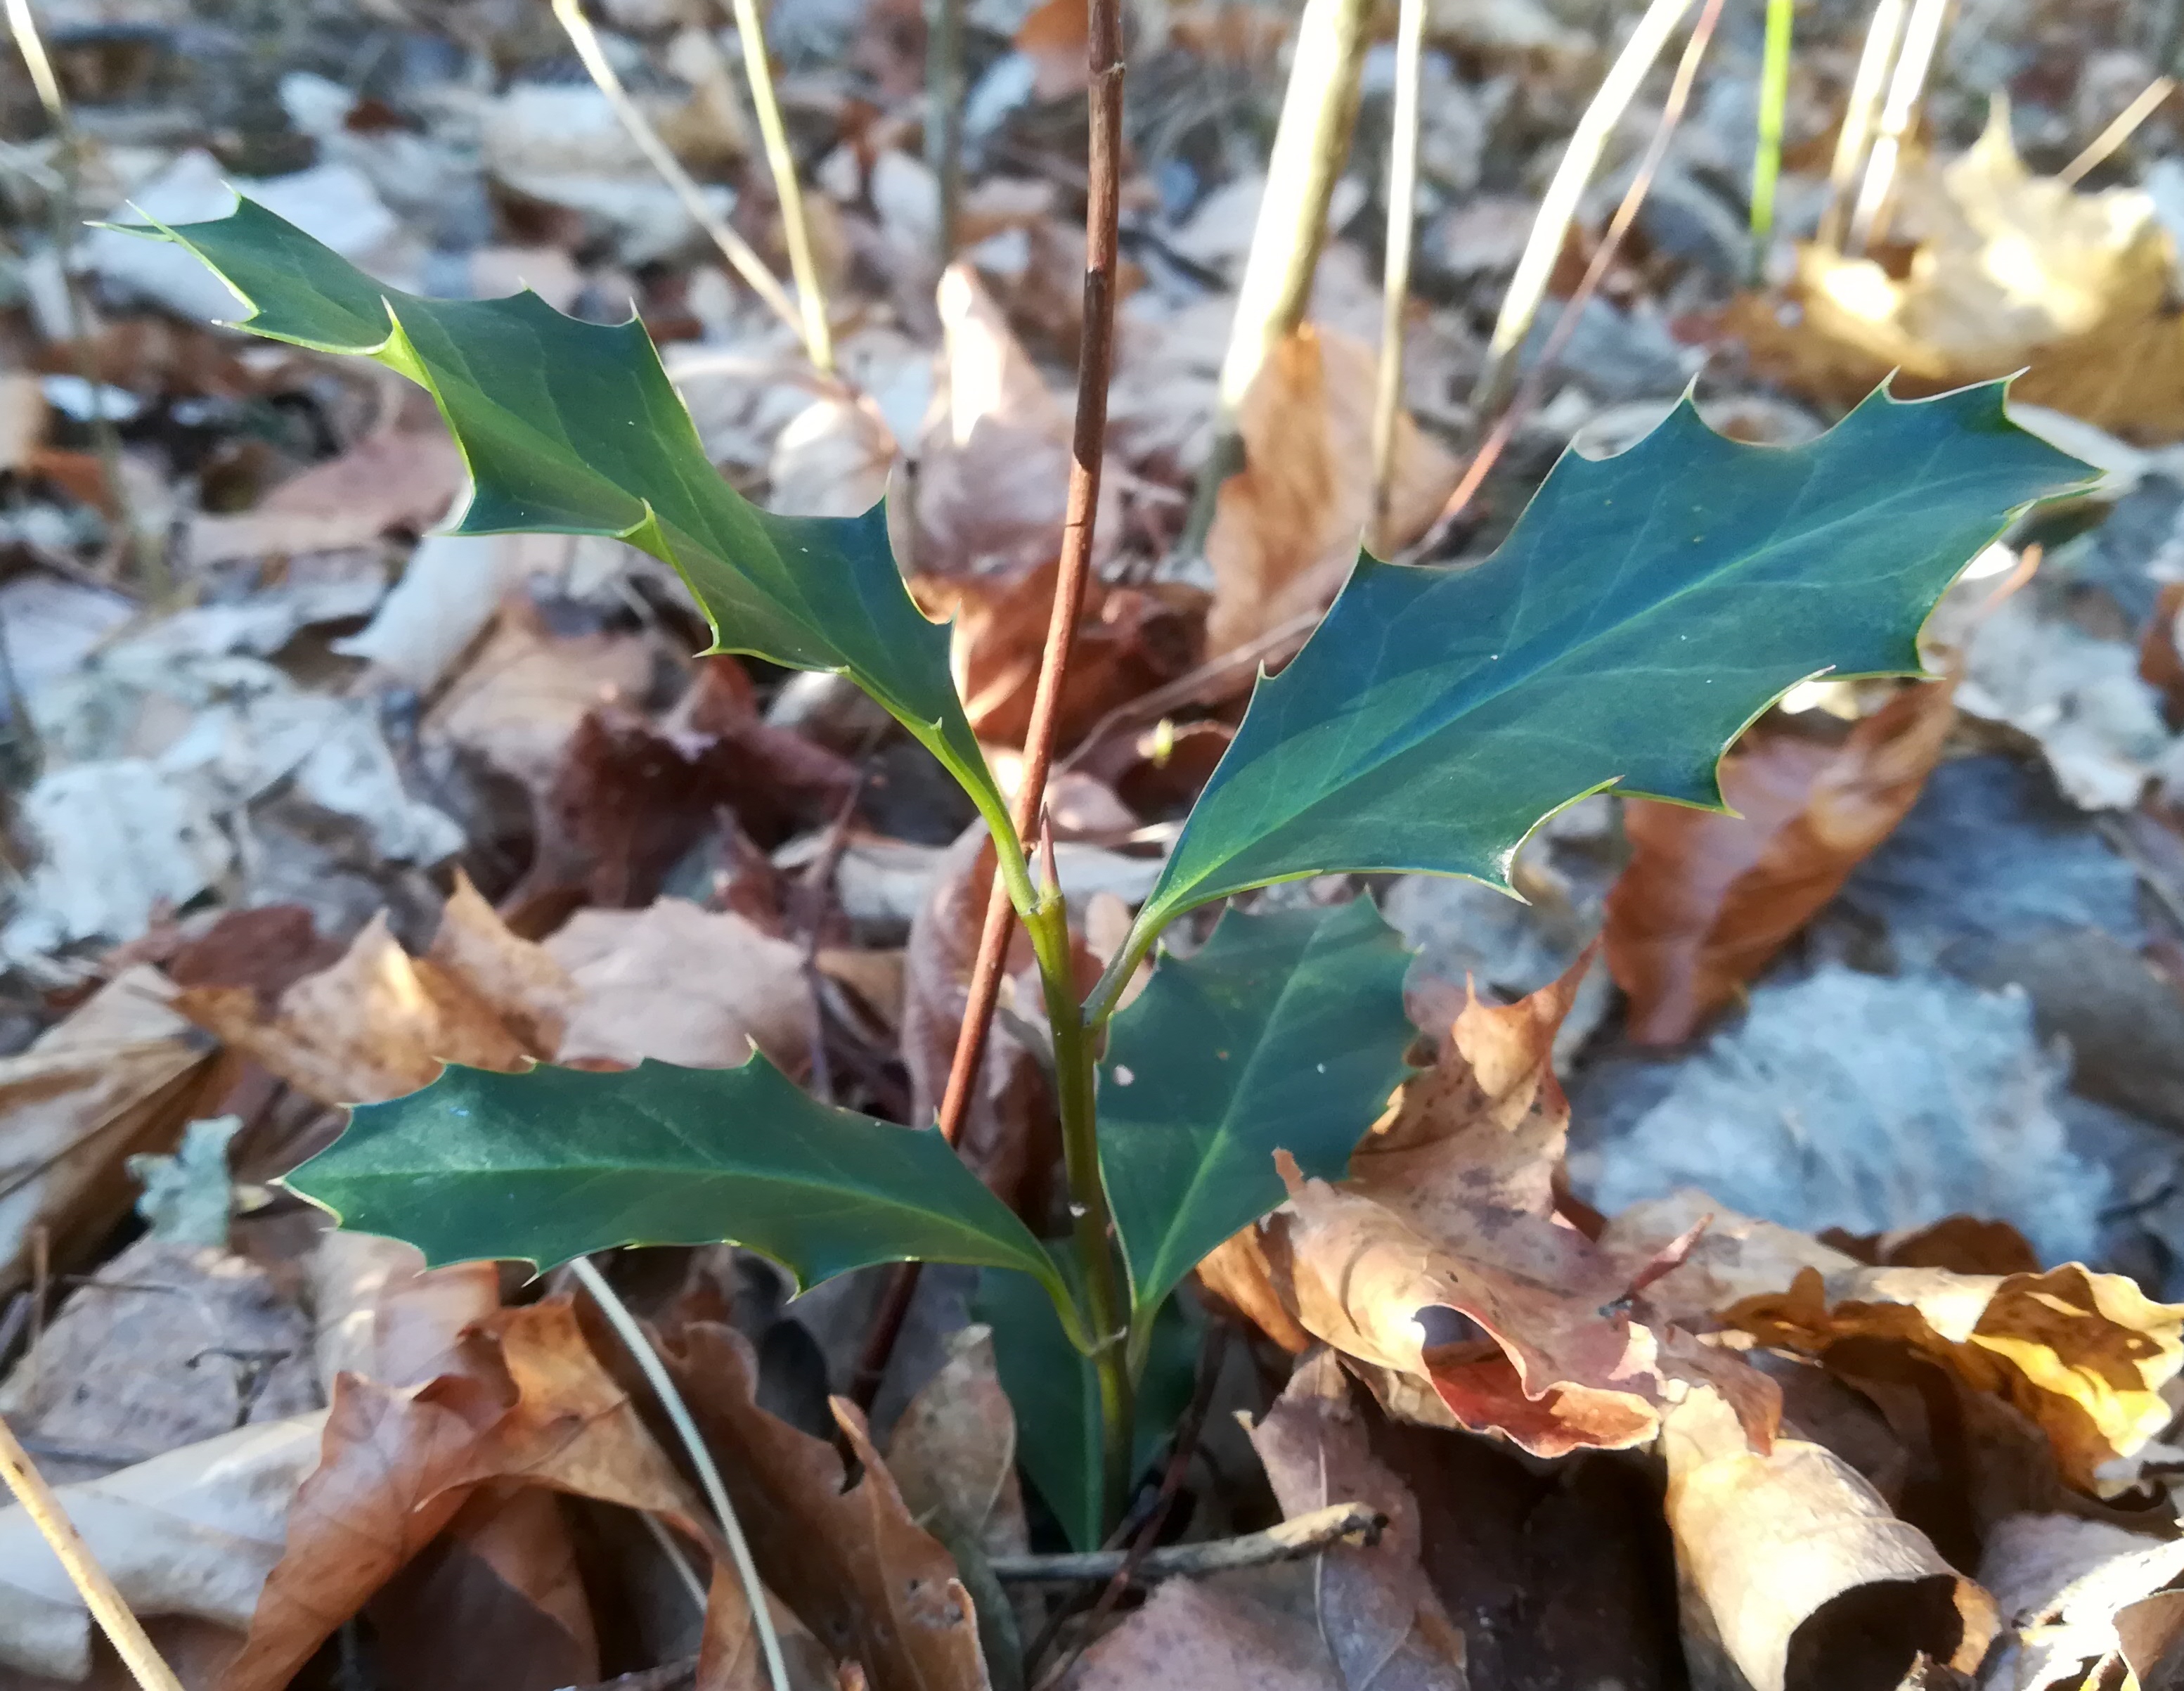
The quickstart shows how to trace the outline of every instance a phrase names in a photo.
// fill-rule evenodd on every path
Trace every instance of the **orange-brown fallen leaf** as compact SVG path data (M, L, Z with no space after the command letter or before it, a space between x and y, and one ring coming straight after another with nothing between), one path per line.
M427 960L411 958L394 939L382 914L361 930L339 963L287 988L270 1017L262 1012L256 992L249 987L206 986L182 990L175 996L176 1008L310 1097L328 1104L378 1102L417 1090L436 1079L445 1060L505 1071L522 1067L528 1052L488 1002L461 977Z
M188 554L195 565L368 545L392 528L421 532L443 517L465 483L465 466L444 429L428 430L396 430L367 436L340 455L304 471L279 486L244 514L197 516L188 525Z
M1606 899L1605 952L1610 972L1631 1000L1627 1035L1641 1045L1681 1042L1755 977L1911 809L1937 760L1954 720L1953 680L1908 687L1834 747L1777 728L1752 730L1720 766L1724 797L1736 813L1728 815L1636 799L1623 812L1633 856Z
M1791 308L1753 294L1734 302L1724 326L1745 340L1758 370L1808 396L1849 405L1895 371L1897 392L1908 395L1934 393L2018 371L2013 398L2059 410L2128 438L2167 441L2184 433L2184 330L2167 302L2176 258L2150 197L2134 188L2087 193L2026 170L2012 145L2006 108L1999 103L1981 142L1940 170L1936 182L1912 181L1910 204L1925 223L1907 275L1899 280L1871 259L1852 259L1813 244L1801 248Z
M1936 1359L1972 1385L2003 1398L2045 1431L2070 1483L2096 1495L2114 1495L2137 1482L2139 1458L2175 1416L2163 1391L2184 1367L2184 1306L2154 1303L2128 1278L2070 1264L2043 1273L1968 1276L1938 1269L1859 1267L1826 1275L1808 1267L1785 1292L1747 1297L1721 1313L1769 1346L1822 1357L1836 1343L1856 1338L1892 1339Z
M465 1498L460 1486L478 1436L476 1398L471 1382L451 1378L407 1394L351 1374L337 1381L319 1459L287 1510L285 1547L251 1618L248 1641L222 1680L220 1691L279 1691L328 1638L451 1521Z
M252 1621L248 1642L223 1683L222 1691L279 1691L319 1645L438 1537L482 1487L540 1487L658 1515L703 1543L699 1505L644 1425L630 1400L588 1348L571 1303L557 1299L494 1314L483 1324L487 1345L455 1354L453 1369L415 1388L393 1387L353 1373L337 1378L320 1463L304 1483L289 1515L287 1545ZM463 1282L443 1282L461 1299Z
M252 987L198 986L175 993L175 1007L307 1095L327 1104L380 1102L430 1085L447 1062L511 1072L536 1059L627 1068L647 1058L698 1067L736 1067L756 1044L793 1074L808 1063L816 1013L798 946L766 934L742 917L668 898L641 911L582 911L543 946L516 936L465 880L460 880L429 954L412 958L391 935L383 915L365 927L339 962L287 987L269 1013Z
M1283 1157L1290 1198L1268 1222L1226 1242L1199 1270L1212 1291L1245 1310L1271 1309L1270 1331L1290 1342L1307 1334L1362 1363L1429 1389L1441 1412L1472 1430L1501 1431L1536 1455L1638 1445L1656 1435L1663 1408L1696 1383L1713 1385L1735 1404L1756 1447L1765 1448L1780 1409L1772 1381L1650 1310L1641 1292L1690 1246L1687 1236L1641 1258L1604 1249L1557 1214L1555 1189L1569 1113L1552 1069L1552 1040L1591 958L1588 954L1554 984L1513 1007L1470 1002L1451 1026L1440 1062L1404 1087L1397 1107L1353 1153L1350 1180L1340 1186L1301 1179ZM1413 1413L1424 1400L1390 1396L1389 1402Z
M756 1363L743 1335L721 1324L694 1321L671 1337L664 1354L717 1458L734 1507L767 1581L836 1660L861 1665L874 1691L983 1691L986 1679L972 1605L946 1549L914 1522L855 1409L838 1399L835 1412L844 1439L863 1473L845 1490L843 1459L831 1443L807 1435L758 1407Z
M1307 325L1273 348L1240 407L1238 420L1246 463L1221 487L1205 551L1215 578L1215 597L1206 628L1206 654L1218 657L1330 599L1355 562L1373 510L1371 436L1376 356L1368 346L1339 331ZM1457 477L1455 460L1405 413L1399 416L1390 504L1382 545L1392 552L1416 540L1435 518Z
M1702 1604L1722 1649L1757 1691L1827 1685L1893 1685L1905 1679L1921 1655L1964 1674L1977 1670L1999 1625L1996 1604L1986 1591L1948 1565L1920 1532L1894 1516L1873 1487L1832 1452L1798 1439L1781 1439L1766 1454L1750 1449L1735 1415L1712 1393L1698 1392L1667 1418L1663 1443L1670 1473L1665 1508L1682 1571Z
M916 583L920 602L930 616L955 617L952 663L972 727L983 741L1021 746L1027 731L1059 566L1051 559L1009 574L959 578L930 575ZM1182 675L1196 661L1203 595L1182 585L1114 586L1095 579L1089 583L1057 717L1057 745L1067 749L1113 710Z

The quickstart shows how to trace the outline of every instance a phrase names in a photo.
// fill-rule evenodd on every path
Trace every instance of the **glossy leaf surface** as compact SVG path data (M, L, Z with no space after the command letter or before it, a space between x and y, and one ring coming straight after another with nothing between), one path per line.
M385 287L276 215L245 198L228 218L139 232L180 243L212 267L253 309L242 325L255 333L321 351L369 356L427 387L444 415L475 479L474 496L454 532L467 534L538 532L599 534L625 539L677 567L713 627L717 650L749 653L789 667L847 672L941 758L991 816L1002 806L950 678L948 632L917 611L891 555L881 506L853 518L788 517L764 512L740 496L716 472L641 322L599 326L564 316L532 292L488 301L430 300Z
M920 1258L1023 1270L1056 1291L1061 1281L1035 1238L933 1131L906 1129L816 1102L760 1054L735 1069L694 1069L650 1061L620 1073L541 1067L517 1075L451 1065L432 1086L387 1102L358 1107L339 1141L289 1175L285 1184L335 1214L345 1227L406 1239L435 1264L473 1258L523 1259L543 1269L592 1252L627 1245L737 1242L774 1258L805 1286L875 1263Z
M1876 393L1825 437L1793 449L1740 445L1709 431L1687 400L1638 445L1606 461L1564 456L1497 554L1466 571L1361 561L1312 641L1279 676L1261 683L1239 734L1200 799L1139 920L1142 935L1185 908L1256 885L1325 871L1404 870L1462 874L1501 886L1523 838L1554 810L1603 786L1688 804L1719 806L1716 762L1736 734L1786 689L1815 674L1918 673L1918 629L1949 581L2026 505L2084 483L2089 470L2008 421L1999 382L1913 403Z
M1191 957L1163 957L1140 996L1113 1020L1100 1087L1101 1164L1139 1309L1153 1306L1223 1240L1276 1207L1286 1195L1273 1153L1286 1149L1308 1174L1340 1180L1351 1150L1407 1071L1402 1055L1416 1034L1405 1014L1401 989L1409 957L1368 897L1334 908L1226 914L1207 943Z

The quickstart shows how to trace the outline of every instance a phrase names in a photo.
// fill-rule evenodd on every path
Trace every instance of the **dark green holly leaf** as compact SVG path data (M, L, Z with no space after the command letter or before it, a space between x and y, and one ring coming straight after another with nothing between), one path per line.
M1016 1415L1019 1464L1076 1549L1097 1549L1104 1538L1100 1411L1095 1368L1065 1335L1051 1299L1023 1274L1000 1270L981 1275L972 1315L994 1328L996 1370ZM1159 1452L1190 1399L1201 1325L1177 1300L1169 1300L1150 1321L1135 1384L1134 1456L1140 1476ZM1059 1242L1050 1247L1061 1272L1072 1285L1078 1273L1072 1246Z
M1646 438L1613 460L1562 459L1497 554L1470 570L1402 566L1364 557L1308 645L1279 677L1261 683L1240 733L1199 801L1139 920L1145 935L1182 910L1251 886L1329 870L1405 870L1463 874L1500 886L1526 834L1553 811L1601 787L1718 807L1717 760L1742 728L1794 684L1826 671L1852 676L1919 672L1916 633L1944 588L2021 507L2084 483L2089 470L2009 422L1998 382L1914 403L1876 393L1825 437L1795 449L1748 447L1713 434L1686 399Z
M717 650L746 652L790 667L847 672L942 759L992 819L1004 808L950 678L948 631L918 611L892 558L880 506L857 518L794 518L764 513L738 495L713 469L641 323L587 324L557 313L532 292L482 302L426 299L384 287L287 221L246 198L227 219L138 232L180 243L210 265L254 310L242 325L255 333L320 350L370 356L428 388L465 455L476 486L457 533L545 532L609 535L627 540L677 567L713 627Z
M337 1143L295 1170L285 1182L353 1229L408 1240L435 1264L475 1258L521 1259L546 1268L591 1252L626 1245L739 1242L776 1259L805 1286L864 1265L919 1258L1025 1270L1056 1293L1063 1285L1034 1236L932 1130L909 1130L815 1102L760 1054L736 1069L694 1069L649 1061L629 1071L602 1073L543 1067L518 1075L450 1065L432 1086L387 1102L359 1106Z
M1100 1097L1102 1169L1139 1310L1154 1306L1220 1242L1273 1208L1285 1196L1273 1153L1286 1149L1307 1175L1340 1180L1351 1150L1407 1072L1403 1052L1416 1035L1404 1013L1402 985L1409 957L1368 898L1339 907L1252 916L1229 911L1195 956L1163 957L1141 995L1112 1021Z

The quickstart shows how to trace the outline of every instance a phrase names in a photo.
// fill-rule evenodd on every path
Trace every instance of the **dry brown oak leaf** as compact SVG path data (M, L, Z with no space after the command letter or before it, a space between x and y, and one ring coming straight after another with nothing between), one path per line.
M1834 895L1859 862L1895 829L1921 793L1954 722L1953 680L1909 686L1834 746L1778 727L1750 731L1720 767L1724 796L1733 815L1641 800L1627 802L1623 816L1633 856L1606 898L1605 955L1611 974L1631 1000L1626 1034L1639 1044L1674 1044L1692 1036L1709 1014L1730 1002Z
M1655 1437L1664 1406L1705 1383L1732 1402L1755 1448L1766 1448L1780 1415L1780 1390L1754 1369L1649 1310L1642 1287L1680 1259L1692 1234L1643 1258L1607 1251L1557 1214L1554 1191L1566 1141L1569 1108L1552 1069L1552 1041L1591 958L1588 953L1557 981L1510 1007L1470 1002L1452 1024L1438 1063L1404 1087L1397 1106L1352 1153L1350 1178L1340 1186L1304 1178L1280 1155L1291 1197L1268 1220L1225 1242L1199 1270L1206 1285L1295 1348L1315 1337L1367 1367L1390 1410L1503 1433L1537 1456L1635 1446Z
M1851 404L1892 374L1898 393L1916 397L2023 371L2011 388L2014 399L2062 411L2127 438L2160 442L2184 436L2184 325L2169 304L2176 257L2149 195L2131 187L2087 193L2027 171L2011 143L2006 109L1999 103L1983 137L1930 180L1912 179L1906 214L1921 226L1922 238L1902 281L1870 259L1852 259L1813 244L1801 248L1791 309L1770 298L1748 294L1732 303L1722 326L1747 343L1755 367L1799 393Z
M844 1438L862 1472L845 1490L844 1462L833 1443L805 1434L756 1405L756 1362L743 1335L716 1322L693 1321L669 1337L661 1352L717 1458L733 1504L766 1581L835 1659L860 1666L873 1691L984 1691L987 1682L972 1606L946 1549L914 1521L854 1406L837 1398L834 1410Z
M699 1504L644 1425L633 1404L590 1352L571 1303L559 1298L490 1316L481 1326L494 1346L466 1353L455 1370L409 1390L345 1372L337 1381L319 1467L304 1481L289 1515L287 1550L266 1582L245 1649L222 1683L221 1691L278 1691L326 1639L448 1526L477 1490L498 1482L587 1497L659 1515L700 1543L707 1541Z

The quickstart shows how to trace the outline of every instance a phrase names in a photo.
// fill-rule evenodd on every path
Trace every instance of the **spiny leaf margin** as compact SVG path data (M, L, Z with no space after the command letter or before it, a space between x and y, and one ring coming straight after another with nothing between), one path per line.
M172 226L155 222L109 226L181 245L212 269L248 310L238 325L258 335L326 353L370 357L428 388L471 471L473 494L453 533L560 533L601 535L629 542L671 566L682 577L714 632L714 651L748 653L788 667L847 673L949 767L991 822L1006 808L965 715L949 670L950 631L918 610L891 555L883 503L853 518L788 517L759 511L716 473L641 321L599 325L565 316L530 290L483 302L426 299L382 285L277 215L241 195L229 217Z
M863 1266L921 1258L1025 1271L1057 1297L1068 1295L1049 1254L934 1130L908 1129L814 1100L760 1052L734 1069L691 1069L649 1059L627 1070L592 1071L541 1065L515 1074L450 1064L431 1086L387 1102L355 1106L342 1136L282 1181L348 1228L401 1238L420 1248L430 1264L480 1259L524 1261L541 1270L599 1250L636 1245L743 1244L778 1262L801 1288Z
M1566 452L1496 554L1468 570L1388 563L1364 555L1312 639L1279 677L1262 676L1243 725L1203 792L1138 921L1134 948L1185 909L1256 886L1329 871L1462 874L1507 891L1514 854L1532 829L1557 811L1602 788L1719 810L1719 760L1743 729L1792 687L1815 676L1919 675L1918 633L1950 581L2021 511L2084 487L2095 472L2010 421L2000 381L1909 402L1878 389L1832 430L1802 447L1769 449L1729 440L1705 425L1688 393L1658 427L1623 455L1595 461ZM1737 516L1751 527L1769 500L1776 508L1756 548L1722 540L1666 580L1631 579L1634 556L1650 544L1654 572ZM1826 517L1784 540L1780 532L1808 499L1826 507ZM1630 632L1648 613L1675 611L1694 626ZM1697 485L1710 497L1664 513L1663 502ZM1691 539L1648 537L1665 515ZM1536 701L1520 695L1546 671ZM1671 662L1698 635L1695 657ZM1554 666L1580 649L1589 662Z

